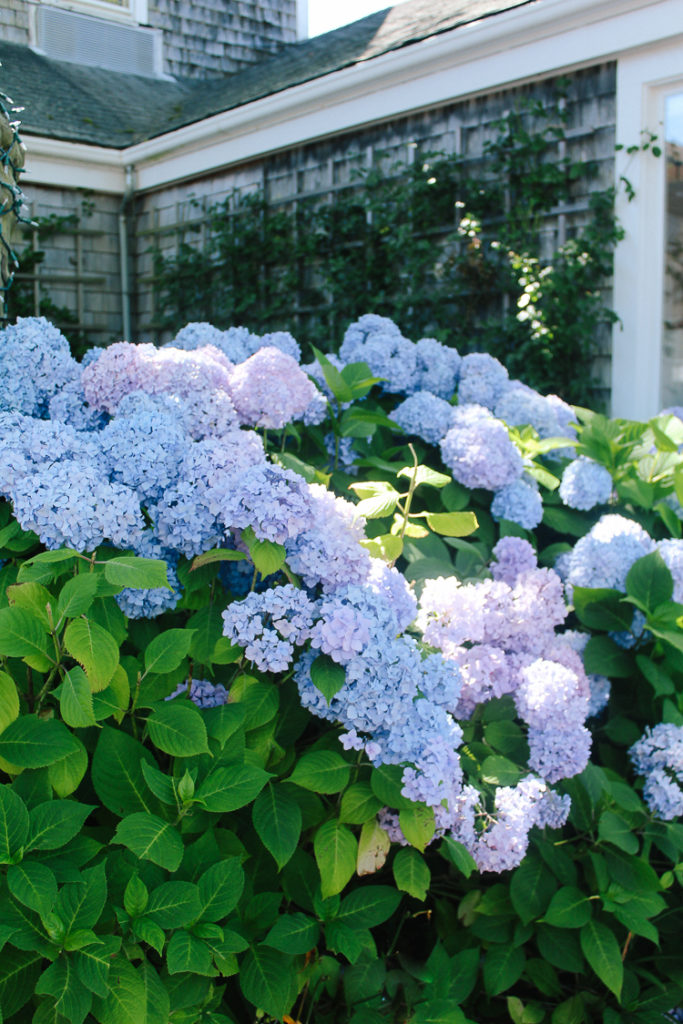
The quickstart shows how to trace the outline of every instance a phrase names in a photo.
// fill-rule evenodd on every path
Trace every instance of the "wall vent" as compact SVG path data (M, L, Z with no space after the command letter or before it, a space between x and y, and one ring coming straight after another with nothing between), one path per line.
M122 25L112 21L40 4L36 12L36 47L48 57L58 60L120 72L150 77L159 75L161 69L157 65L157 53L161 51L156 44L157 30L131 25Z

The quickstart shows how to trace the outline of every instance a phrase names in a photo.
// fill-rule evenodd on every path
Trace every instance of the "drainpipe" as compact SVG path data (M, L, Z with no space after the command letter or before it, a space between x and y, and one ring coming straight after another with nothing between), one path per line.
M130 264L128 238L128 216L131 204L135 194L134 177L134 165L128 165L125 169L125 190L121 202L118 219L119 233L120 265L122 308L122 330L123 340L132 341L131 300L130 273Z

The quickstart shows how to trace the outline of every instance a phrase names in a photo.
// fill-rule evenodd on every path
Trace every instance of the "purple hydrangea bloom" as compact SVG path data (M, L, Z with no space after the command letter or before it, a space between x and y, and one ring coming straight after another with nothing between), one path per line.
M426 390L419 390L414 392L394 409L390 416L407 434L418 436L430 444L438 444L448 431L453 409L445 400Z
M521 427L527 425L531 425L542 439L561 435L563 431L554 405L533 389L517 381L512 381L504 390L495 405L494 412L496 416L510 426Z
M309 485L297 474L275 465L265 463L250 467L230 481L231 486L225 489L217 487L212 488L209 506L210 511L215 511L219 520L227 530L252 528L257 538L283 544L296 538L302 533L315 529L316 525Z
M190 685L190 698L198 708L210 708L219 706L227 703L229 699L229 692L220 684L215 684L207 680L192 679ZM187 694L187 683L181 683L165 700L172 700Z
M472 404L484 407L492 412L507 387L509 378L507 369L495 358L486 353L472 353L463 357L459 371L458 400L460 405Z
M535 551L529 542L521 538L510 536L499 539L492 552L496 560L491 567L493 578L514 586L519 576L527 572L537 568L537 560Z
M260 594L251 593L242 601L233 601L222 614L224 625L223 632L232 642L244 648L246 658L263 671L283 672L291 665L295 645L300 645L310 638L316 608L304 592L288 584L267 590Z
M315 387L293 357L271 346L260 349L232 371L230 382L230 394L241 422L251 426L280 429L292 421L302 417L316 396ZM277 381L277 388L273 387L273 381Z
M683 541L679 539L669 539L660 541L656 545L656 549L659 553L672 574L674 586L673 595L673 600L678 603L683 603Z
M565 505L581 510L589 510L597 505L606 503L610 498L612 491L612 477L606 468L593 460L585 456L579 456L565 468L559 488L559 493Z
M206 322L191 322L181 329L170 344L170 347L191 351L208 346L213 346L222 352L231 363L242 363L254 350L253 345L257 339L245 327L234 327L224 331Z
M369 553L359 542L364 539L364 520L357 515L355 506L344 499L335 496L320 485L314 484L308 488L311 524L286 543L288 566L301 577L306 586L313 588L319 585L327 593L347 584L364 582L369 575L371 563Z
M637 774L645 776L646 781L643 790L643 796L653 814L664 820L671 820L683 814L683 727L667 723L661 723L651 729L647 728L644 734L628 751Z
M526 529L531 530L538 526L543 517L543 505L537 484L530 478L519 478L496 492L491 505L491 513L495 519L504 519L516 523Z
M299 344L289 332L283 331L268 333L260 337L252 335L252 339L249 344L249 348L248 355L251 355L263 348L269 347L275 348L289 356L299 363L301 359L301 350Z
M523 473L522 457L509 437L506 427L480 405L466 405L453 408L450 428L441 442L441 451L444 463L448 466L456 480L471 489L480 488L496 491L517 480Z

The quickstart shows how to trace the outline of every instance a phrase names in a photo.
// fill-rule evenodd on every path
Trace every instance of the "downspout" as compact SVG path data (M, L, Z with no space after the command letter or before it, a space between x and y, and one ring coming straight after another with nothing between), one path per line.
M132 341L131 294L130 265L128 238L128 217L131 203L135 195L134 174L134 165L127 165L125 169L125 189L121 202L118 219L121 287L122 319L122 330L123 340Z

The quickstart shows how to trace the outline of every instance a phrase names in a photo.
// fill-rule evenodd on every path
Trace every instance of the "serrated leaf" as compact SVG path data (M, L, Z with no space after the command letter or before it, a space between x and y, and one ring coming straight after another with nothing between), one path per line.
M462 537L470 535L478 528L478 522L474 513L463 511L464 512L427 513L425 517L430 528L440 535L452 537Z
M5 1018L11 1018L27 1003L34 993L36 982L41 972L41 968L44 961L42 953L33 951L22 951L10 947L5 949L0 960L0 1005Z
M120 948L121 942L120 937L104 935L100 937L97 943L80 948L74 955L74 961L79 979L94 995L105 998L109 991L108 979L113 958Z
M431 878L430 870L423 856L416 850L410 847L405 847L396 852L392 867L394 879L398 888L417 899L424 901L427 895Z
M325 697L329 704L334 696L342 689L346 680L346 671L343 666L335 662L328 656L320 653L311 664L310 668L311 680L316 687Z
M0 785L0 863L6 864L11 863L15 856L21 851L25 844L29 833L29 813L22 799L7 785Z
M333 820L325 823L317 830L314 839L314 854L320 872L323 899L341 891L353 875L356 867L357 843L355 837L346 827Z
M82 1024L91 1007L92 1001L91 993L85 988L77 977L76 970L71 958L61 957L49 966L42 974L36 986L36 994L41 995L51 995L55 1000L55 1010L73 1024Z
M356 889L342 899L337 919L354 928L373 928L383 923L391 917L399 905L401 898L400 894L392 886L378 885L366 885Z
M26 715L18 718L9 724L0 736L0 756L13 765L23 768L39 768L51 765L79 749L79 742L68 730L63 723L55 719L40 719L35 716Z
M279 951L263 945L258 945L248 951L241 965L239 977L240 986L244 997L254 1005L277 1019L281 1019L292 1007L298 993L297 979L292 958Z
M119 663L119 648L114 638L109 633L96 623L83 617L70 622L64 633L64 645L69 653L84 669L93 691L103 690L109 683Z
M283 545L267 540L261 540L255 537L252 528L243 531L242 536L248 547L250 557L256 569L264 578L279 571L285 563L286 551Z
M343 791L338 819L343 823L361 825L374 818L383 805L382 801L373 793L368 783L356 783Z
M580 934L581 948L591 968L615 996L619 1000L623 983L624 971L620 948L614 933L605 925L595 920L590 920L582 928Z
M46 628L36 615L20 607L13 606L0 609L0 655L28 659L30 664L42 672L53 662L49 648Z
M125 732L105 726L100 735L92 761L92 779L96 794L104 806L119 817L137 811L145 811L153 813L159 809L158 801L150 794L145 782L141 765L143 761L156 766L151 753L139 742Z
M386 861L390 848L390 840L387 833L375 819L364 823L358 840L358 848L356 860L356 873L360 876L372 874L381 869Z
M637 560L631 567L627 575L625 586L627 594L637 606L646 613L671 600L673 593L673 578L669 569L658 551L654 551Z
M6 594L10 606L16 606L25 610L37 618L47 631L51 627L47 612L47 606L50 605L54 608L55 601L51 593L38 582L24 582L7 587Z
M226 917L237 905L242 894L245 882L244 873L238 857L228 857L212 865L200 876L198 884L201 920L207 922L216 922Z
M60 623L66 618L74 618L83 614L89 610L98 591L99 577L96 573L84 573L67 580L60 591L57 606L57 619Z
M316 944L319 933L319 926L315 920L302 913L298 912L281 916L271 928L263 942L263 944L293 955L304 954L313 949Z
M302 756L297 763L290 777L289 781L303 788L319 793L329 794L338 792L345 788L350 778L350 765L335 751L312 751Z
M170 588L167 576L167 566L165 561L134 556L127 556L121 555L107 561L104 566L104 575L108 582L122 588L145 589Z
M17 719L19 712L19 699L15 682L7 673L0 671L0 735L10 723Z
M97 923L105 907L107 896L107 883L104 860L95 866L81 872L79 881L70 882L62 886L59 892L55 910L69 934L73 929L90 929Z
M146 673L163 674L171 672L179 666L190 650L195 630L189 629L168 629L154 637L145 650L144 661Z
M158 705L147 720L147 727L150 738L157 748L176 757L186 757L209 752L207 731L200 713L194 706L185 701Z
M206 810L216 813L224 813L239 809L256 798L270 777L262 768L252 764L236 764L228 767L220 767L211 772L197 790L195 798Z
M399 824L405 837L411 845L422 852L434 836L435 828L435 820L433 808L420 804L415 803L399 811Z
M424 465L420 465L416 467L410 466L404 466L397 472L397 476L415 480L415 485L418 486L424 484L440 489L451 483L452 477L434 470Z
M70 670L64 672L63 681L53 692L59 699L61 715L66 724L74 728L85 728L96 723L93 706L93 698L90 683L84 671L79 667L75 667Z
M629 854L637 854L639 847L639 842L637 836L627 821L619 815L611 811L604 811L600 817L598 825L598 832L600 839L612 843Z
M211 953L208 946L201 940L182 929L178 929L173 934L166 950L166 961L169 974L188 973L210 976L214 976L217 972L212 965Z
M591 903L580 890L572 886L566 886L559 889L553 896L544 917L543 922L558 928L580 928L587 923L592 914Z
M104 998L94 998L94 1013L99 1024L147 1024L146 988L144 982L130 962L122 957L117 957L112 963L109 975L109 990Z
M188 925L199 919L202 912L202 902L199 886L193 883L182 881L167 881L156 887L150 894L149 900L144 917L165 930Z
M194 558L190 567L190 571L194 571L206 565L228 561L235 561L247 559L244 552L233 549L213 549Z
M29 813L30 821L30 831L26 850L45 849L57 849L64 846L79 833L86 819L93 809L93 805L87 805L68 800L49 801L34 806Z
M10 892L18 901L43 916L51 912L57 896L57 882L54 874L46 865L35 862L27 861L22 864L10 866L7 875L7 881Z
M492 947L487 951L483 968L484 986L487 994L492 997L500 994L510 988L520 977L524 968L526 957L523 949L506 944L502 946L497 945Z
M76 738L77 747L69 754L49 766L47 770L49 783L58 797L64 798L72 794L77 788L84 776L88 766L88 754L81 741Z
M136 812L125 817L117 826L114 842L120 843L125 846L141 859L149 860L172 872L179 867L183 854L183 842L173 825L151 814Z
M510 881L510 898L514 908L523 923L526 924L539 917L545 912L551 899L557 888L557 884L553 876L539 856L534 854L527 854L522 863L515 870Z
M380 518L392 514L396 508L400 496L398 492L394 491L393 493L381 493L361 500L355 507L355 511L356 515L369 519Z
M295 850L301 834L302 822L301 809L292 795L284 787L269 783L256 798L252 810L252 819L254 827L265 847L273 855L279 870L288 862Z

